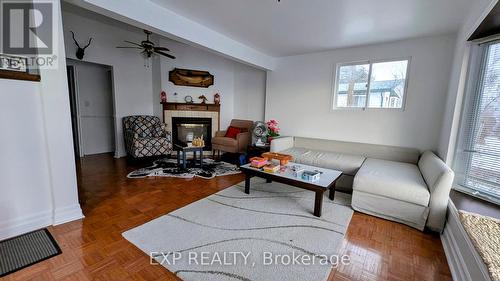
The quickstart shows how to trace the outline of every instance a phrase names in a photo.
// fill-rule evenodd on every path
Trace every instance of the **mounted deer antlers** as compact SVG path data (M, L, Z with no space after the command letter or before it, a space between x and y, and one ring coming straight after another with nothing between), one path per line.
M76 57L81 60L82 60L85 54L85 50L91 43L93 38L90 38L88 43L85 47L81 48L79 44L75 38L75 35L73 31L71 31L73 39L75 43L78 48L76 52Z

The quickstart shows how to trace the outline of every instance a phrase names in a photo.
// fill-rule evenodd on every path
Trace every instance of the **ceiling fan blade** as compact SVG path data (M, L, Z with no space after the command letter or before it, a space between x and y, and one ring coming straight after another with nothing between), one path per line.
M155 49L155 53L165 56L172 59L175 59L176 57L166 53L160 51L156 51Z
M138 47L130 47L120 46L115 47L118 48L125 48L138 49L142 49L144 48Z
M154 47L155 51L157 50L164 51L170 51L168 48L164 47Z
M125 40L124 41L124 42L135 45L140 47L144 47L142 45L137 43Z

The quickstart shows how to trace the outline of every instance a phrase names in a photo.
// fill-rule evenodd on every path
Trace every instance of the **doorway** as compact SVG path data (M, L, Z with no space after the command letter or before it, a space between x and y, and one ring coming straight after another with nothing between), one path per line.
M98 154L109 153L114 153L116 149L115 134L115 115L113 85L113 74L111 66L104 65L67 59L67 69L73 137L75 153L77 158Z

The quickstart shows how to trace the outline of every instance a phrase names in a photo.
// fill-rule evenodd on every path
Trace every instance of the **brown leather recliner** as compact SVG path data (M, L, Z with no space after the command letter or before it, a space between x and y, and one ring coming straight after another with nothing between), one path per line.
M242 131L237 135L236 139L228 137L225 137L226 133L226 130L222 131L217 131L215 135L212 139L212 144L213 154L216 151L221 152L219 151L234 153L241 153L246 151L247 147L251 141L251 132L254 122L250 120L245 120L233 119L230 124L230 126L235 127L242 129Z

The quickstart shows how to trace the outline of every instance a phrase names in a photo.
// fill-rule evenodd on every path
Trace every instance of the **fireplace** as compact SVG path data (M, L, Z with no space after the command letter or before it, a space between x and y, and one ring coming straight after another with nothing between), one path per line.
M172 133L173 143L184 146L191 142L193 138L203 136L205 143L204 151L211 151L212 127L212 118L185 117L172 117Z

